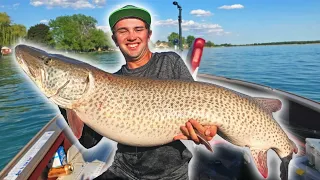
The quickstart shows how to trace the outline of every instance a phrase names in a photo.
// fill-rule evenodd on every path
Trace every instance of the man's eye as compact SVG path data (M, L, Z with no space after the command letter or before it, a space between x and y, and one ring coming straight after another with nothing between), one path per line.
M144 30L144 28L138 28L135 30L139 32Z
M126 30L118 30L118 33L126 33L128 31Z

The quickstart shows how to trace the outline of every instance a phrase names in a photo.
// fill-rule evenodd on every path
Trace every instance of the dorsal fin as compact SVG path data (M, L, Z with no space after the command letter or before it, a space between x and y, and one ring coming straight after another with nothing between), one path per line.
M282 102L281 101L277 99L267 98L254 98L257 103L268 112L270 113L279 111L280 110L282 106Z

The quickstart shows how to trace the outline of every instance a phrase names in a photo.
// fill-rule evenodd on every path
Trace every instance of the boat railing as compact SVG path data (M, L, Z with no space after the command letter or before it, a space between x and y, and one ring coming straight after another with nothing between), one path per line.
M6 179L4 178L13 179L19 179L22 177L29 177L29 179L36 169L39 168L39 164L43 163L44 168L50 160L53 155L60 144L62 143L63 139L61 136L62 134L63 136L62 129L57 126L56 122L61 118L63 118L62 115L57 115L52 119L38 132L10 162L3 169L0 174L0 179ZM45 156L48 156L48 151L52 151L50 159L44 160ZM35 176L40 176L41 172L35 174ZM58 139L62 139L59 142ZM52 147L56 145L57 147Z

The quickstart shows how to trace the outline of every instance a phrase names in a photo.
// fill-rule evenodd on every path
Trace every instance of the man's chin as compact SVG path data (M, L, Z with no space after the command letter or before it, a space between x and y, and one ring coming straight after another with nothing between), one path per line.
M133 60L136 60L140 58L141 54L142 53L127 53L126 56Z

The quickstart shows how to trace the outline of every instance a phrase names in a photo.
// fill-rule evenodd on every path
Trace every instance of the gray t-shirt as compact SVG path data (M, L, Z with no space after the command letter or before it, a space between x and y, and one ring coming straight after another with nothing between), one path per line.
M120 70L115 73L115 74L119 74L129 76L147 77L151 78L166 79L176 79L189 80L193 81L192 75L190 73L186 65L179 55L177 53L173 52L155 52L157 53L153 53L151 58L149 62L143 66L135 69L130 69L126 66L128 65L123 65Z
M192 156L191 152L187 149L181 141L175 141L168 144L160 146L148 148L134 147L125 145L118 143L118 149L115 158L114 165L119 166L127 171L143 178L153 179L157 177L160 178L164 176L171 176L171 174L185 174L188 170L187 166ZM143 66L135 69L130 69L125 65L122 66L120 70L115 73L120 75L144 77L164 79L180 79L194 81L185 63L177 53L173 52L155 52L152 56L150 61ZM180 171L179 173L175 171Z

